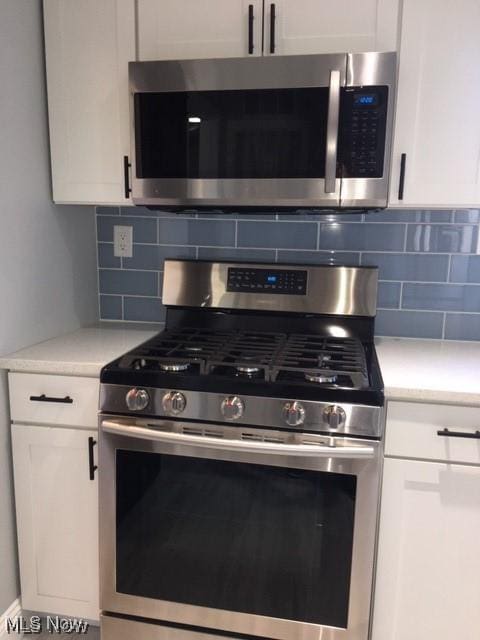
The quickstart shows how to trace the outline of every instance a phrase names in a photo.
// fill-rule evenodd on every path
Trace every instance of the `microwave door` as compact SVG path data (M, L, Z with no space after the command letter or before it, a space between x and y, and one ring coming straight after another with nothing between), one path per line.
M170 207L338 207L340 203L340 179L337 168L338 134L341 89L345 82L345 55L332 56L296 56L280 59L256 60L253 67L250 60L197 61L200 67L208 67L210 72L200 77L199 69L186 64L185 72L191 72L195 78L185 81L184 90L136 90L133 96L135 153L133 191L134 203ZM216 84L214 69L220 64L220 70L231 65L234 82L223 77ZM241 73L246 62L253 72L249 75ZM167 63L136 63L133 67L145 65L163 65Z

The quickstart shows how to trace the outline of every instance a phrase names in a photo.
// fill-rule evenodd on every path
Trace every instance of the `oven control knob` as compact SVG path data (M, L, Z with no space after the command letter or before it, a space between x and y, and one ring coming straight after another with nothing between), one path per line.
M131 388L126 395L126 402L128 409L135 412L144 410L148 406L149 402L149 394L145 389Z
M346 415L345 411L341 406L335 405L329 405L323 412L323 417L324 421L328 424L331 429L337 429L345 424L346 420Z
M283 416L285 421L288 425L293 427L302 425L305 420L305 410L302 404L298 401L294 401L285 403L283 407Z
M169 414L177 415L183 412L186 407L187 401L185 397L182 393L172 391L167 393L163 397L162 402L162 406L165 412Z
M244 410L244 404L242 400L237 396L228 396L222 401L221 406L221 412L224 418L228 420L236 420L243 416Z

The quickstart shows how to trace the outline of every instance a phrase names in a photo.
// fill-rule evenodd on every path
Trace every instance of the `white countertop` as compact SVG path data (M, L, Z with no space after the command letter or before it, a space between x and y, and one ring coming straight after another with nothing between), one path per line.
M97 377L104 365L152 337L161 330L162 326L112 323L101 323L96 326L79 329L74 332L36 344L0 358L0 369L8 369L14 371Z
M377 338L375 342L385 387L385 394L388 399L409 401L475 405L480 407L480 342L468 342L391 338Z
M375 343L385 386L385 394L388 399L409 401L475 405L480 406L480 342L468 342L391 338L377 338ZM162 326L113 323L104 322L94 327L85 328L38 344L0 358L0 368L18 371L97 377L103 366L156 334Z

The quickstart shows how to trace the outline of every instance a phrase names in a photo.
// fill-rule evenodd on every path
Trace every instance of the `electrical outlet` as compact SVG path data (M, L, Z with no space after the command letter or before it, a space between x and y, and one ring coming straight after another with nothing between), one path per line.
M114 225L114 257L122 257L131 258L133 254L133 226L124 226Z

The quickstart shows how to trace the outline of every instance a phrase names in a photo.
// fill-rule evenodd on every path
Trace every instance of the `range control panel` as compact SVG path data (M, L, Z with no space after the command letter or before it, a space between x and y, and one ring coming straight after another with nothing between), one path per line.
M234 292L282 294L295 295L306 295L307 289L307 271L303 270L285 270L250 268L244 267L240 268L236 267L230 267L228 271L227 292Z

